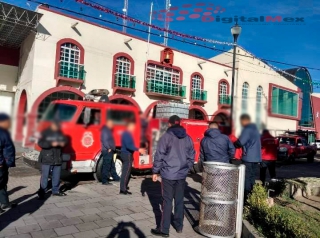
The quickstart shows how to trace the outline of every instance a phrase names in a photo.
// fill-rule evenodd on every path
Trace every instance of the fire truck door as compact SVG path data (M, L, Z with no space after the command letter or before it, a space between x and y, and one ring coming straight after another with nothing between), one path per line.
M100 131L103 123L101 119L101 110L99 109L91 108L90 122L85 126L84 119L84 114L85 108L84 108L75 126L74 134L72 137L72 144L75 151L76 160L84 160L93 159L98 151L99 151L101 146L100 143Z

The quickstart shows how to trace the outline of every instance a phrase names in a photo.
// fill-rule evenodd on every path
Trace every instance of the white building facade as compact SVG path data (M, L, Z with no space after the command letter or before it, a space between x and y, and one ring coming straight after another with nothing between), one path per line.
M17 74L18 82L13 111L16 119L14 125L14 138L19 141L24 141L26 146L32 145L28 139L34 132L36 125L42 114L52 100L61 99L81 99L85 94L93 89L105 88L110 91L110 98L111 102L130 104L137 107L150 117L157 102L165 100L172 100L190 104L190 113L189 118L210 121L214 120L228 125L228 116L230 112L230 102L232 59L229 55L220 55L209 60L201 58L156 44L150 42L148 59L146 61L147 42L142 39L129 35L80 19L60 13L48 8L41 6L37 11L42 14L37 33L31 33L20 47L20 56L19 69ZM235 94L235 119L245 112L249 113L258 124L270 129L278 134L288 129L295 130L299 119L299 89L287 80L268 68L262 67L264 63L255 59L245 58L251 64L245 63L238 56L237 63ZM290 110L284 109L284 103L291 103ZM236 134L240 132L240 127L236 123Z

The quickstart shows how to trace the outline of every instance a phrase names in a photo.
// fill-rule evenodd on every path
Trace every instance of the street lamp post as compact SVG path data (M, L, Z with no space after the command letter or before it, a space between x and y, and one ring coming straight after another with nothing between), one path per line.
M233 36L234 40L233 57L233 63L232 74L231 93L231 100L230 118L230 133L232 133L233 127L233 123L234 99L234 94L235 76L235 70L236 56L236 52L237 40L241 32L242 27L237 24L237 23L232 27L231 28L231 32Z

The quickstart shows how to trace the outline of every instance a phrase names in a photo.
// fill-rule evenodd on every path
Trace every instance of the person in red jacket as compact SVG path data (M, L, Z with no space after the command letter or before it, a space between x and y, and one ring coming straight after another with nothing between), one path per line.
M242 150L242 148L237 148L235 152L234 158L231 162L233 163L231 164L239 165L241 164ZM236 137L232 134L230 134L229 137L233 144L234 143L236 142L238 138Z
M260 169L260 179L262 182L263 186L265 185L266 175L267 168L269 170L270 178L272 179L276 177L276 165L277 155L279 143L278 139L272 136L268 130L263 130L263 132L261 138L261 142L262 152L261 150L262 157L262 161Z

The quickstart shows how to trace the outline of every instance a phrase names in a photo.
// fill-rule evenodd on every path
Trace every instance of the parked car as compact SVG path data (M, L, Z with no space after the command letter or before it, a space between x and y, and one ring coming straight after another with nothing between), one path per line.
M315 143L315 144L317 148L318 151L320 148L320 140L316 140Z
M305 139L305 138L299 136L291 135L284 135L278 137L279 141L278 156L278 160L284 160L293 162L296 158L307 158L307 161L311 163L314 162L314 157L317 152L317 147L314 145L309 145Z

